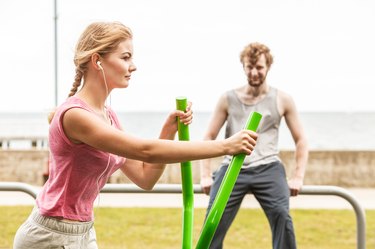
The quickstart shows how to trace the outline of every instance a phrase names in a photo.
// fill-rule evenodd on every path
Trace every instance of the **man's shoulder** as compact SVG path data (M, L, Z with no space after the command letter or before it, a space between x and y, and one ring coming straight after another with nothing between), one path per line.
M286 100L287 101L292 99L292 96L288 93L285 91L275 87L273 87L277 93L278 97L282 100Z

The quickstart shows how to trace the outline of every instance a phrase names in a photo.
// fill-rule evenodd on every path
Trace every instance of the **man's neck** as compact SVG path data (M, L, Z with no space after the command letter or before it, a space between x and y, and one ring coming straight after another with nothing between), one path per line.
M248 84L245 88L245 94L249 96L247 97L256 97L254 98L267 94L269 90L269 86L265 82L259 86L252 86Z
M238 96L243 103L249 105L253 105L257 103L263 99L267 94L269 91L269 86L264 83L261 86L257 87L246 85L236 90Z

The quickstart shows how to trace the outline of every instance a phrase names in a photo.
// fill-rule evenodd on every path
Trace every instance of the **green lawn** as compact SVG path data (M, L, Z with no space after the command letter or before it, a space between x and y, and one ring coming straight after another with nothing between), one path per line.
M98 240L99 248L104 249L172 249L181 248L182 209L174 208L96 208L95 213L96 220L95 224ZM356 249L356 222L354 210L297 210L291 211L294 221L298 246L299 249ZM253 248L258 249L271 249L271 241L269 227L263 212L257 209L241 209L227 236L224 248L245 249ZM32 208L28 206L16 206L10 207L0 206L0 248L11 248L14 234L20 224L26 219ZM367 232L366 240L367 248L375 248L375 210L366 210ZM194 245L196 244L203 222L205 209L195 209L194 216Z

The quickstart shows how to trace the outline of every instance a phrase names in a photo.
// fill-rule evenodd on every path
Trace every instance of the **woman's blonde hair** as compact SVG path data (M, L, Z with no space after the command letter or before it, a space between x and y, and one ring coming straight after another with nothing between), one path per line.
M74 63L76 67L76 72L73 85L68 96L69 97L74 96L81 84L83 78L87 70L91 57L94 53L98 53L101 57L105 57L108 54L114 51L120 43L128 39L132 39L132 34L131 29L119 22L94 22L87 27L81 35L76 46L75 50ZM51 123L56 110L54 110L49 113L48 118L48 122Z
M87 70L88 63L89 63L93 54L96 53L103 57L112 52L116 49L119 44L125 40L132 38L132 34L131 29L119 22L96 22L89 25L84 31L81 35L76 46L75 50L74 63L76 67L76 73L73 85L69 93L69 97L74 95L77 91L81 84L83 78Z

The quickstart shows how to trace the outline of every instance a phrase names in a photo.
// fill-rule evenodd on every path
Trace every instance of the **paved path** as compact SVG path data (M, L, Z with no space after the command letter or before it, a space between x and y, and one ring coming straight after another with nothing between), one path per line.
M174 207L178 208L182 207L182 194L131 193L129 194L115 193L106 193L99 196L95 203L95 207ZM352 209L351 205L343 198L336 196L299 195L301 196L291 198L291 208L300 209ZM34 205L35 202L33 198L27 194L20 192L4 192L0 191L0 206L9 205ZM364 209L375 209L375 189L347 189L358 201ZM208 196L201 194L194 194L194 206L197 208L207 208ZM260 208L259 204L252 195L247 195L242 204L243 208Z

